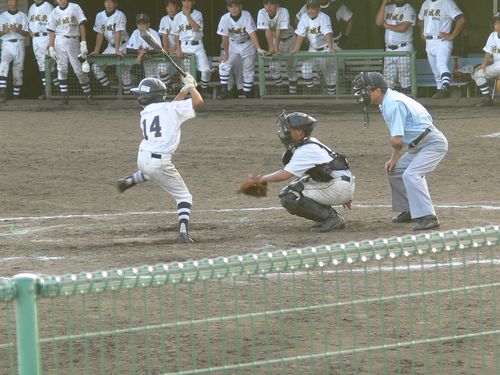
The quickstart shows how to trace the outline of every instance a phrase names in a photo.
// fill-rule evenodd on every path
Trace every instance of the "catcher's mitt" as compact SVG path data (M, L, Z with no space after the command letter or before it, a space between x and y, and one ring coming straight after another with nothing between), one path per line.
M237 192L256 197L262 197L267 195L267 183L262 183L258 181L260 177L256 176L252 176L243 182Z

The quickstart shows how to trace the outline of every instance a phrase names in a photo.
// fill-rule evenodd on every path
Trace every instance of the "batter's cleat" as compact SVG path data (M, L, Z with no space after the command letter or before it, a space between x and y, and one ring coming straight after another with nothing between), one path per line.
M344 220L335 210L331 209L333 215L324 221L316 224L311 227L311 232L320 233L330 232L331 231L335 229L344 229L345 227L345 222Z
M392 222L395 223L409 223L413 221L411 217L411 216L410 212L402 212L397 216L392 218Z
M133 183L133 179L131 182L130 180L132 179L128 178L123 178L125 179L120 179L116 181L116 186L119 192L119 193L123 193L126 190L130 188L136 184Z
M414 231L427 230L431 229L438 228L440 227L440 223L435 215L428 215L415 219L418 223L413 229Z
M97 103L93 98L91 95L87 95L86 97L86 101L87 105L93 106L98 104Z
M63 105L67 105L69 101L68 95L63 95L61 98L60 104Z
M177 239L177 243L194 243L195 241L191 238L189 234L184 232L180 232Z
M477 107L486 107L491 106L493 105L493 101L490 96L485 96L480 103L477 104Z

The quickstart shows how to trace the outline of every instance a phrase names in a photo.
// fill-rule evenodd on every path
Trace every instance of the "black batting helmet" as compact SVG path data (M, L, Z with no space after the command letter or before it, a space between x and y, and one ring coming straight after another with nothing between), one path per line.
M500 21L500 12L498 12L494 14L491 20L490 25L492 29L494 29L494 25L495 21Z
M144 78L139 84L137 88L130 89L136 97L141 104L145 105L149 104L153 102L162 102L165 98L167 88L165 84L161 80L154 78Z
M370 104L370 97L368 92L377 88L380 88L384 93L387 89L387 84L382 74L378 72L360 72L353 81L352 86L353 94L357 99L359 103L366 106Z
M291 136L291 129L302 129L304 132L306 137L310 136L317 122L316 119L304 113L300 112L287 113L284 109L283 112L279 115L276 123L277 133L281 141L288 149L292 148L293 144Z

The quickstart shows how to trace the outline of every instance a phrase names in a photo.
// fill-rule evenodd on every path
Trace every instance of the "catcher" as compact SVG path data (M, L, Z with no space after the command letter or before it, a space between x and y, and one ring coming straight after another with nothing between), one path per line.
M284 111L278 117L276 125L278 136L287 149L282 157L283 168L272 173L257 177L259 182L254 185L290 180L290 178L295 177L290 184L284 187L279 195L282 205L290 214L302 217L317 222L311 227L312 232L322 233L345 227L345 221L332 206L341 205L350 209L355 187L355 179L350 170L347 159L342 155L334 152L311 135L317 121L312 117L304 113L298 112L288 113Z

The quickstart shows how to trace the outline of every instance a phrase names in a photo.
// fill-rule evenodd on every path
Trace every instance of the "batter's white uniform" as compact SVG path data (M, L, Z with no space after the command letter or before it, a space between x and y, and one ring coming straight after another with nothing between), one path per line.
M168 69L167 65L162 62L158 63L158 62L148 58L144 58L142 63L144 70L145 78L160 78L160 74L164 74L166 69ZM134 30L129 39L127 45L127 49L131 49L138 50L142 48L150 51L154 51L152 47L140 36L140 29ZM154 29L150 28L148 30L155 40L161 45L161 39L158 33Z
M278 7L276 15L272 18L269 15L264 8L259 10L257 20L257 28L260 30L272 30L272 37L274 42L276 35L276 30L281 30L279 48L284 53L290 53L293 49L295 45L295 34L290 22L289 12L286 8ZM287 62L287 71L289 83L290 93L296 93L297 83L296 63L295 59L289 59ZM273 59L270 63L270 69L272 78L275 80L275 84L279 86L282 82L281 75L281 61L277 59Z
M342 50L338 44L338 43L342 34L339 27L337 31L335 26L340 22L349 22L353 16L352 12L345 4L341 4L336 10L335 15L336 20L332 20L330 12L335 7L333 3L336 0L332 0L324 5L320 5L320 10L324 13L330 17L330 19L334 33L333 36L333 46L338 50ZM304 14L307 14L307 8L304 4L301 9L297 12L296 17L299 22Z
M426 40L426 50L431 68L435 77L438 90L448 86L451 79L451 74L448 66L453 46L452 41L441 40L440 32L450 33L455 18L463 14L462 12L453 0L425 0L419 12L418 18L424 22L424 28L423 33Z
M0 90L5 91L7 87L7 80L10 64L12 61L14 96L19 96L22 84L23 84L23 74L25 51L25 37L18 33L17 32L9 31L1 37L2 41L2 46L0 68ZM12 13L8 10L0 14L0 28L2 31L4 27L12 27L14 24L19 29L28 33L28 19L25 13L18 10Z
M112 14L108 14L104 9L96 15L95 23L93 29L97 33L101 33L107 43L107 46L101 54L114 55L116 50L115 41L115 33L120 33L120 42L119 51L124 54L126 53L128 38L128 34L126 28L126 16L121 10L115 10ZM94 64L92 68L95 76L104 87L110 85L105 72L107 66ZM125 92L130 92L131 84L131 65L122 65L122 81Z
M231 70L232 65L239 59L241 59L243 74L243 89L245 93L250 93L252 89L254 80L254 69L256 54L256 49L252 42L249 34L257 31L256 26L252 17L248 11L242 10L239 19L236 21L232 18L229 12L222 16L218 26L218 35L229 37L229 56L227 60L219 64L219 68L220 82L223 87L227 87L228 80Z
M413 25L404 32L397 32L387 29L385 31L385 39L386 51L392 52L401 51L413 51L413 27L416 22L416 13L414 9L409 3L397 4L392 3L386 6L384 10L384 20L387 24L396 26L402 23L407 22ZM407 90L411 89L411 58L408 56L390 56L384 58L384 77L389 88L394 88L398 80L403 89Z
M48 1L44 1L40 4L32 4L28 12L29 29L32 34L32 41L34 54L41 74L41 78L44 88L46 84L45 77L45 72L46 68L45 64L48 53L49 37L49 33L47 29L48 21L49 16L53 9L53 7Z
M63 10L60 6L55 7L49 16L47 30L55 33L55 42L54 46L57 57L57 62L58 76L60 83L60 90L63 95L66 95L68 91L68 60L71 65L73 70L79 81L83 91L86 95L90 95L90 87L88 74L82 72L82 64L78 58L80 51L80 24L88 21L79 5L69 2Z
M355 188L355 179L350 170L335 170L331 172L332 180L328 182L318 182L311 179L304 183L303 195L323 205L327 206L342 205L352 200ZM316 143L320 143L315 137L308 138L314 143L307 143L295 149L289 162L285 165L284 170L289 172L298 178L304 176L308 170L318 165L331 162L332 158L328 152ZM329 148L321 143L324 147L331 151Z
M318 15L314 20L305 13L301 18L295 33L300 36L308 39L309 43L309 52L329 52L330 50L327 44L325 36L333 33L329 17L320 11ZM335 60L332 58L313 58L304 60L301 70L307 87L312 89L314 86L313 73L315 69L321 70L327 86L329 94L335 94L336 75L335 74Z
M195 22L199 25L200 30L196 32L193 30L186 15L182 11L175 15L172 29L172 33L179 38L181 49L183 53L195 55L197 68L201 75L200 85L202 89L206 89L210 80L211 72L207 55L203 43L203 17L201 12L195 9L192 9L191 16ZM184 59L184 69L189 71L189 59Z
M481 69L473 72L472 77L475 81L480 90L481 90L482 94L489 97L490 93L487 80L496 78L500 77L500 34L496 32L492 32L489 37L483 49L484 52L492 55L493 59L493 64L487 65L485 69Z
M195 113L191 99L184 100L149 104L141 112L141 119L139 125L143 134L143 139L139 147L137 163L140 171L150 179L154 181L166 191L171 194L176 201L178 205L182 202L192 204L192 196L186 186L182 178L173 164L171 159L180 142L181 134L181 125L186 121L195 117Z

